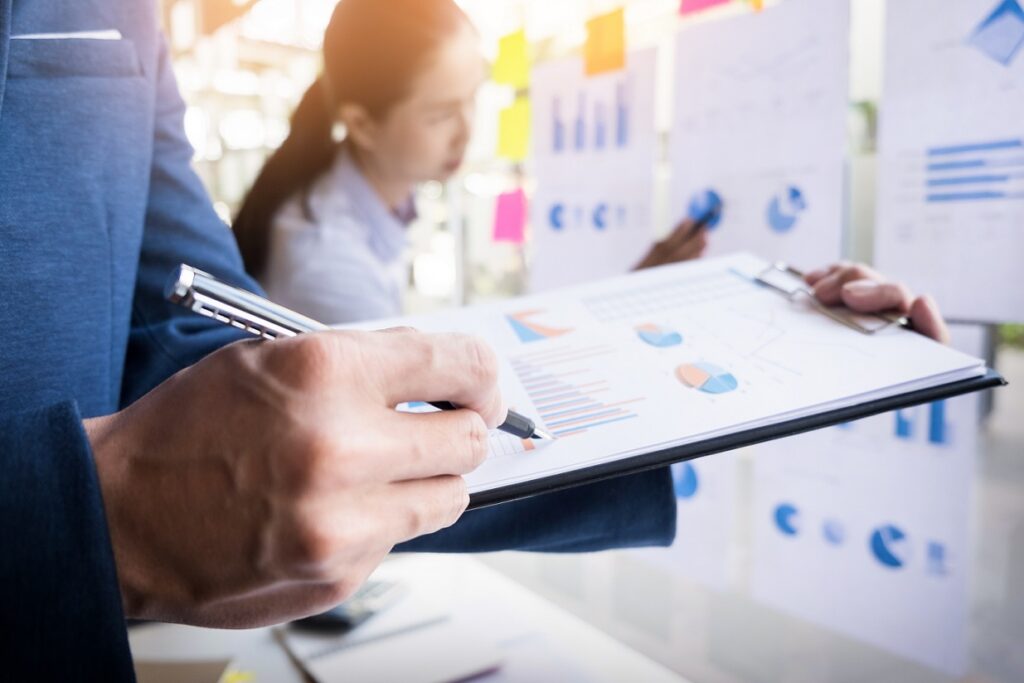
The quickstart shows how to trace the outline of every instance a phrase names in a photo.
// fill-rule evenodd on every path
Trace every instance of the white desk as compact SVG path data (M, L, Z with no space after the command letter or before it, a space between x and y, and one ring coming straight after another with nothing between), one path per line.
M477 679L483 683L548 680L594 682L636 680L648 683L686 683L681 677L476 560L463 556L419 556L395 558L400 573L409 572L419 577L430 575L438 594L460 619L469 619L498 643L506 658L504 667L497 673ZM305 681L304 675L291 661L268 628L243 631L225 631L164 624L135 627L128 636L136 661L191 661L209 659L232 659L234 671L251 673L250 683ZM391 564L388 571L393 574L396 565Z

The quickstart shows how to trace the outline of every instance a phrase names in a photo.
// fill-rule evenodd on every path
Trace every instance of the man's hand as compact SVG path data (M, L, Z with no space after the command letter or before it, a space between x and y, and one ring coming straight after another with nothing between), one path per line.
M708 244L708 230L704 226L694 232L695 221L691 219L686 219L679 224L667 238L654 244L647 254L635 268L637 270L659 266L698 258L702 255Z
M506 412L496 387L497 363L488 346L472 337L428 335L405 329L385 332L327 332L271 342L241 342L227 347L178 374L119 414L85 421L95 458L127 617L224 627L252 627L301 617L328 608L350 596L395 544L454 524L468 504L464 476L486 458L488 429L503 421ZM398 413L393 407L409 400L455 402L462 410L429 414Z
M855 311L863 313L877 313L892 311L909 316L915 330L944 344L949 344L949 332L936 303L927 295L915 297L904 284L889 281L872 269L862 264L841 263L808 274L805 279L821 302L829 306L842 304Z

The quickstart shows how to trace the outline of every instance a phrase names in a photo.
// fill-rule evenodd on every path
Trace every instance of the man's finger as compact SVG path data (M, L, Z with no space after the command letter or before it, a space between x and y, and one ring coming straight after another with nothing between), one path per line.
M845 284L841 290L841 297L843 304L855 311L863 313L878 313L888 311L898 311L903 314L909 311L913 297L904 285L897 283L881 283L871 280L859 280Z
M368 376L374 379L384 402L390 407L406 401L448 401L480 414L487 426L493 428L502 422L507 414L497 383L499 368L497 358L490 346L479 338L460 334L427 334L410 330L398 330L384 334L368 332L367 352L360 356L373 367L366 368Z
M385 474L388 481L423 479L444 475L464 475L476 469L487 458L489 431L481 416L471 410L457 410L426 413L393 413L382 426L378 440L386 445L374 461L380 472Z
M925 295L914 300L910 307L909 315L916 331L944 344L949 344L950 337L948 328L935 301L929 296Z
M391 484L377 502L381 507L367 513L381 515L385 535L394 545L450 526L456 522L468 506L469 498L465 481L460 477L447 476L430 479L413 480Z
M827 305L836 305L842 302L841 290L845 284L856 280L869 280L882 281L883 279L877 272L868 267L861 264L842 264L823 278L813 286L815 296L823 303Z

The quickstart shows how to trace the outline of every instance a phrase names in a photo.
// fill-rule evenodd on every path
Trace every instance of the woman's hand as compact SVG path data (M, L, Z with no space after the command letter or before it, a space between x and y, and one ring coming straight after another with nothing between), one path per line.
M695 221L691 219L686 219L679 224L667 238L654 244L647 254L634 269L639 270L699 258L706 249L708 242L708 232L706 226L695 230Z
M902 283L889 281L880 274L866 265L844 262L807 274L805 280L813 289L816 296L822 303L829 306L842 304L854 311L862 313L877 313L895 311L908 316L916 331L945 344L949 344L949 332L935 301L928 295L916 296Z

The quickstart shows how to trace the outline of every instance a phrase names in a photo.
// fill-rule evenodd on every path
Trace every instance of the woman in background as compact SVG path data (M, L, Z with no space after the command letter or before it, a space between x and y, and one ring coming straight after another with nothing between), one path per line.
M323 322L333 324L400 315L407 274L404 258L407 225L416 217L413 194L417 185L428 180L445 181L460 168L470 139L477 91L487 75L474 26L453 0L341 0L324 35L324 72L305 94L292 118L290 136L266 163L232 225L248 271L261 282L273 300ZM706 233L685 223L653 248L641 263L645 267L698 257L706 245ZM333 134L336 123L344 126L344 140L337 143Z

